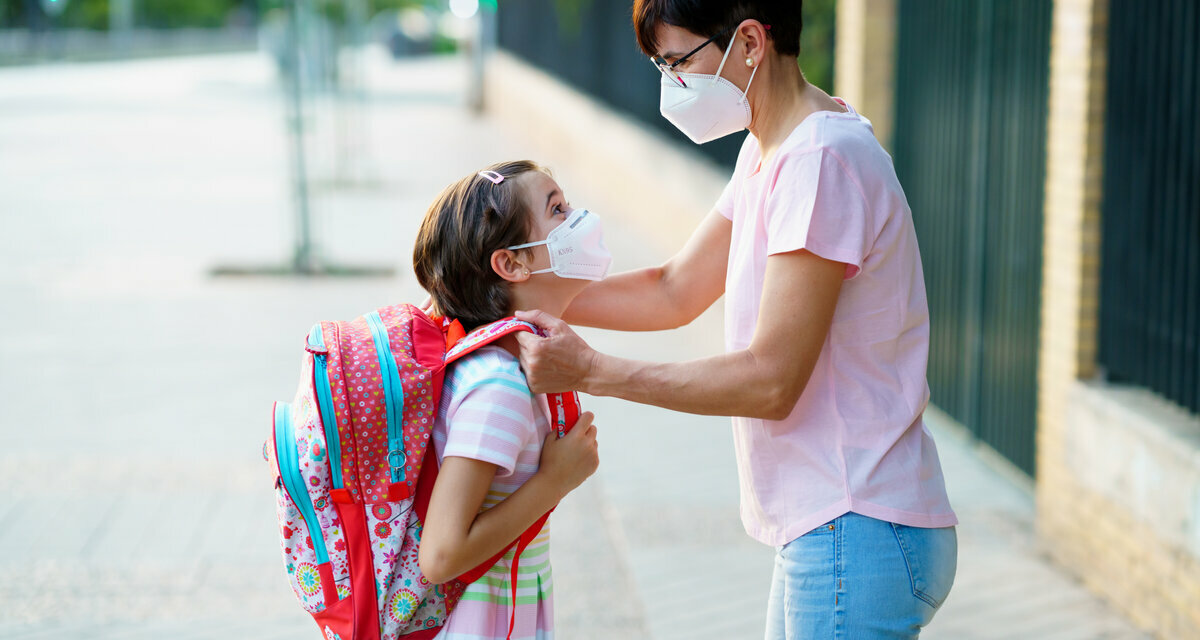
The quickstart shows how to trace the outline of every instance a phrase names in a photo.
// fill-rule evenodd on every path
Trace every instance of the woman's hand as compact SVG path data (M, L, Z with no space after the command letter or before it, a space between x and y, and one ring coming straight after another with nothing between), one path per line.
M525 332L516 334L520 349L519 358L530 389L535 393L555 393L584 390L585 382L596 354L564 321L539 310L516 312L516 318L536 325L544 331L545 337L541 337Z
M599 463L596 425L592 424L594 416L591 412L584 412L571 430L563 438L558 438L555 432L546 437L541 453L538 474L544 475L549 483L560 490L562 497L576 488L595 472Z

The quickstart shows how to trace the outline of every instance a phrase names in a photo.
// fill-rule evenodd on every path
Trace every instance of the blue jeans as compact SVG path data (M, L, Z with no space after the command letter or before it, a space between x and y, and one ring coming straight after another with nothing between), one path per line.
M954 527L929 529L894 524L849 512L778 548L767 612L766 640L917 638L921 628L929 622L950 591L957 568L957 539Z

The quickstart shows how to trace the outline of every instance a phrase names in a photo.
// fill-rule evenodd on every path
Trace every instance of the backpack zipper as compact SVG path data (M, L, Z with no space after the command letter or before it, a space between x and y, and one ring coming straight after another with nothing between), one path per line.
M299 510L308 530L317 559L317 564L329 563L327 549L312 501L299 468L297 448L291 416L291 406L285 403L275 403L275 427L274 432L277 461L284 488Z
M340 442L333 407L332 393L328 377L327 350L324 344L321 326L318 322L309 334L308 342L314 357L314 379L318 406L324 431L331 472L332 489L343 489L343 484L341 475Z
M407 462L404 448L402 429L403 388L398 369L390 350L387 331L382 319L378 312L367 314L366 319L371 330L383 384L386 409L388 437L388 460L392 483L404 481Z

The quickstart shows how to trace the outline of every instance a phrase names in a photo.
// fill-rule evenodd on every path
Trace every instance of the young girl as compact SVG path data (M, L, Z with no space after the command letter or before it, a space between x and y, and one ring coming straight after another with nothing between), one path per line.
M510 335L455 362L447 371L442 399L434 429L434 447L441 466L425 519L418 564L429 581L440 583L453 579L495 555L596 470L599 461L593 415L585 412L567 437L556 439L550 427L546 396L531 393L517 362L517 345ZM571 210L560 188L545 170L530 161L501 163L451 184L428 210L414 248L414 270L421 285L431 294L431 315L457 319L467 331L513 314L517 309L555 309L561 313L592 276L603 277L608 265L593 213ZM513 549L486 574L469 586L439 636L439 640L505 638L512 618L512 639L548 640L553 637L552 582L549 561L549 523L520 555L515 604L509 586ZM584 255L588 246L605 268L586 274L571 271L569 262L551 259L549 245L568 243Z

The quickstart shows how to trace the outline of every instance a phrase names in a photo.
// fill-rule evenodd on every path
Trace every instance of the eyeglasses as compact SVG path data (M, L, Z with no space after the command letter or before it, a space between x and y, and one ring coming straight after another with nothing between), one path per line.
M683 80L673 69L711 43L727 34L734 27L728 27L706 40L698 46L672 63L668 63L661 55L652 56L650 60L663 74L674 81L682 87L687 86Z

